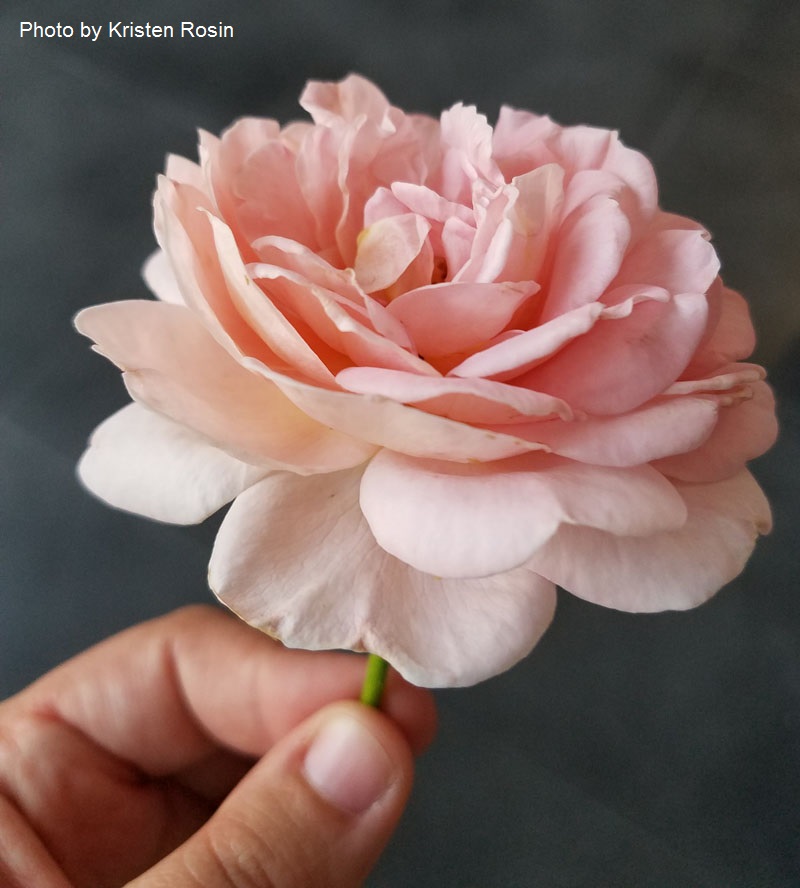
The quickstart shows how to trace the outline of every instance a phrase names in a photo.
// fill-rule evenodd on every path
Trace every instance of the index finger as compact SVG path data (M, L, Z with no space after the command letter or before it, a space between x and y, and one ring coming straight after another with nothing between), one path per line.
M246 756L260 756L297 724L330 701L358 697L365 664L364 658L344 653L289 650L235 618L211 607L195 606L137 626L107 640L59 667L5 704L31 714L64 720L102 747L153 776L167 775L192 765L220 746ZM393 674L388 683L382 708L399 726L416 752L429 744L436 726L432 695Z

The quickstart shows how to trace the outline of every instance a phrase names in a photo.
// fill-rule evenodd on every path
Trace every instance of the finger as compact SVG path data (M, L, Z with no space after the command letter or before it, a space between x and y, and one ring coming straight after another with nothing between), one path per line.
M358 697L365 661L350 654L291 651L226 614L209 607L191 607L126 631L56 669L9 703L69 722L99 745L151 775L160 776L194 768L220 746L245 756L258 757L311 713L333 700ZM434 706L429 692L411 686L395 673L387 684L384 708L418 752L430 742L435 729Z
M352 888L362 884L397 824L410 791L413 765L410 749L400 730L382 714L354 702L329 705L292 731L260 761L201 830L158 865L133 882L127 888L244 888Z

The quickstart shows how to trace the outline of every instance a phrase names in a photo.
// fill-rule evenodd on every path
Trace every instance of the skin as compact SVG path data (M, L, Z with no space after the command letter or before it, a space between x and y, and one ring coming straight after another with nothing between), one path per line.
M411 786L414 757L432 741L436 715L430 694L390 674L381 712L356 703L364 670L364 658L338 653L291 651L230 616L208 607L192 607L132 628L70 660L0 706L0 885L9 888L102 888L127 884L142 888L201 886L205 888L281 888L360 885L374 864L402 814ZM348 778L331 793L311 776L309 749L329 725L343 723L375 753L370 758L357 746L343 752Z

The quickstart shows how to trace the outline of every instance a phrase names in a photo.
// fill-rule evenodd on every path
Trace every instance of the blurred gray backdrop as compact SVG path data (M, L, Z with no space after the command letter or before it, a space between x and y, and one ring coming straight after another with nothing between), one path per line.
M459 99L475 104L493 119L502 103L550 114L561 123L586 123L619 129L625 142L648 153L657 168L663 208L703 220L713 233L727 283L748 296L759 334L758 360L767 365L779 398L782 438L753 468L774 506L776 525L742 576L706 605L694 612L634 617L561 596L556 621L532 656L508 673L473 689L439 693L442 732L420 765L417 787L404 823L368 885L482 888L685 888L756 888L800 885L800 690L797 540L800 449L800 175L800 4L778 0L567 0L481 3L468 0L286 0L280 3L107 3L73 0L61 4L6 0L0 13L3 290L0 325L0 693L11 694L58 661L117 630L190 601L210 601L204 576L218 518L196 528L165 527L110 510L82 492L73 470L93 426L127 401L118 373L71 330L71 316L86 304L147 296L138 271L151 250L150 195L166 151L195 157L196 127L218 132L240 114L298 118L297 98L307 78L338 79L352 69L374 79L397 106L436 114ZM232 23L234 40L102 41L19 38L19 21L104 23L109 20Z

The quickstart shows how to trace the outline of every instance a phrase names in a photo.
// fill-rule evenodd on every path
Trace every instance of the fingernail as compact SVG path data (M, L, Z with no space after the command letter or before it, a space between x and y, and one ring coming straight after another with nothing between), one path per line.
M304 761L304 772L307 780L317 793L340 810L352 814L363 813L386 792L391 782L394 769L387 753L365 724L355 717L342 713L323 726L312 742Z

